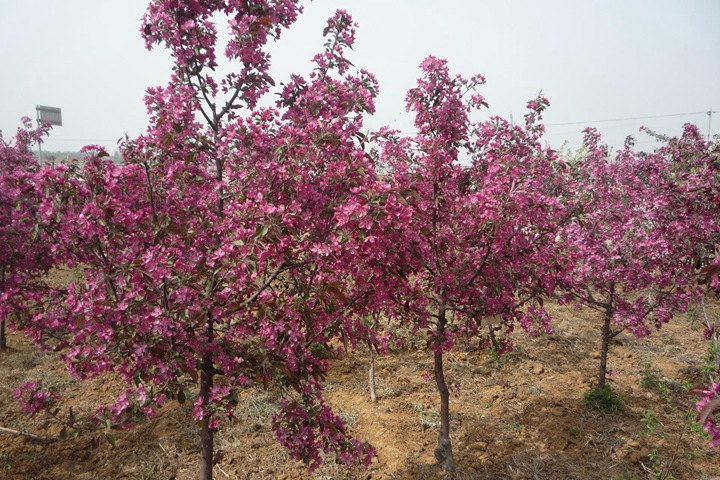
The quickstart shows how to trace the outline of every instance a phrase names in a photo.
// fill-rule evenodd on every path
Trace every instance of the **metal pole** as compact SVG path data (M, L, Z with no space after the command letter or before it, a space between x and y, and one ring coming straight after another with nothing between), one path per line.
M714 113L711 106L711 108L707 113L708 117L708 127L707 140L708 142L711 141L711 126L712 114Z
M60 108L40 105L36 105L38 128L41 126L40 122L43 121L48 122L49 125L53 125L62 126L62 117ZM39 151L39 163L41 167L44 162L41 145L43 139L39 139L38 143Z
M41 145L42 141L41 137L38 141L39 154L39 158L38 162L40 167L42 168L43 164L43 158ZM40 118L40 111L39 106L36 105L36 120L38 128L39 128L41 124L40 123L41 119Z

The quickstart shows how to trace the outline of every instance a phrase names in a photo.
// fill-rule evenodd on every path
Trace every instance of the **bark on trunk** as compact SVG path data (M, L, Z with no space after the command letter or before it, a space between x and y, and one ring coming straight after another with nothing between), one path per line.
M200 448L201 452L199 480L212 480L214 444L213 430L210 426L210 418L204 417L200 425ZM200 395L202 399L202 408L205 409L208 405L214 377L216 371L213 364L213 358L211 353L205 353L201 364L200 387ZM215 157L216 177L219 186L216 205L218 218L224 218L224 193L222 185L223 177L223 161L215 149ZM208 312L208 321L205 333L208 342L214 338L214 317ZM214 145L218 145L218 134L221 117L216 115L211 125L214 133ZM214 292L217 285L217 279L213 276L210 291ZM220 237L216 237L217 247L220 248L221 242Z
M6 320L3 318L0 322L0 350L6 350L7 346L6 333ZM5 284L5 272L3 269L2 274L2 283Z
M610 329L612 317L612 311L607 311L602 328L602 340L600 358L600 364L598 378L597 391L599 395L603 391L606 384L607 368L607 360L611 335Z
M370 339L366 342L370 352L370 364L368 373L369 377L369 382L371 401L376 404L377 400L376 388L375 373L375 354L373 342ZM376 331L380 318L380 314L375 312L373 324L370 327L373 332Z
M213 431L210 427L210 418L204 418L200 425L200 448L201 452L199 480L212 480L213 460L213 452L214 448L213 441ZM203 360L200 378L200 395L203 399L203 408L207 405L213 383L214 370L210 356L206 355Z
M443 361L443 354L440 352L434 352L434 370L436 383L440 397L440 425L438 443L434 453L440 467L445 471L454 471L456 467L452 451L452 446L450 438L449 390L444 376ZM436 330L438 338L443 338L445 331L446 321L444 305L440 305Z
M368 346L370 351L370 355L369 378L370 396L373 403L377 402L376 388L375 377L375 356L372 344L368 343Z
M494 353L498 353L500 349L495 334L494 326L489 324L488 328L489 338L490 336L493 352Z

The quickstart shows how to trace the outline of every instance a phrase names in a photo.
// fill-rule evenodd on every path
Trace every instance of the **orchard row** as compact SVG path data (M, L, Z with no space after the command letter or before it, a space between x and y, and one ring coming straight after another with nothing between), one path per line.
M176 61L168 86L148 89L146 100L150 119L146 134L122 143L123 164L110 162L102 146L87 146L83 162L40 168L31 151L47 132L47 124L33 130L28 120L13 140L0 140L0 319L11 326L61 354L71 372L80 379L116 371L130 386L113 405L101 407L82 427L122 428L151 415L168 400L184 401L189 390L198 392L193 412L200 431L200 479L212 478L213 434L233 412L240 391L252 383L280 386L284 399L272 423L279 441L313 470L328 452L347 464L371 460L373 448L348 434L344 423L323 401L322 384L328 364L318 352L365 345L383 354L399 324L426 333L440 400L440 426L436 458L444 470L455 469L450 437L449 394L442 359L454 346L475 337L500 353L512 347L512 334L518 327L531 335L552 329L553 320L544 308L544 298L587 306L602 313L601 350L595 397L607 394L608 345L621 332L645 337L718 285L720 149L691 126L651 153L635 152L631 143L612 153L593 129L586 130L583 149L565 159L542 143L542 114L549 102L541 96L529 102L523 124L515 125L500 117L476 120L488 105L480 93L484 78L453 76L446 62L429 56L421 65L421 77L407 95L407 109L415 114L416 135L405 135L389 127L372 133L363 130L363 120L373 113L378 86L372 74L355 68L345 56L354 39L354 22L341 10L327 22L325 49L314 58L315 69L305 76L294 75L280 87L275 107L258 107L259 98L275 90L265 46L293 23L301 10L295 0L209 1L155 0L150 4L141 30L149 48L162 44ZM720 385L709 378L698 404L699 416L714 445L720 445L720 430L713 415L720 407ZM29 414L51 408L56 395L30 383L15 392ZM216 20L226 17L231 40L223 53L235 72L217 79ZM66 285L51 284L47 273L58 268L78 269L83 279ZM717 347L717 334L709 323L705 335Z

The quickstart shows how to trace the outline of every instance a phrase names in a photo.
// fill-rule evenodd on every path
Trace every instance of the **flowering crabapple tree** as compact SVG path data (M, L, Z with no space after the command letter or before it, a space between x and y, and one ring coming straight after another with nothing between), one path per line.
M716 289L720 284L714 282L717 271L713 265L717 260L717 245L720 241L720 226L718 218L718 198L720 194L718 183L720 179L720 150L718 144L705 140L696 125L686 124L683 128L683 134L678 137L666 137L645 129L651 135L662 141L663 145L650 155L665 163L663 174L664 186L675 205L687 216L698 220L695 236L700 238L694 250L695 267L701 269L700 283Z
M720 204L720 144L704 139L696 126L688 124L680 137L663 139L665 143L656 153L669 160L666 172L667 184L678 204L677 208L697 218L703 219L700 241L696 244L694 253L695 265L699 270L698 282L711 291L718 291L720 287L720 256L718 256L718 246L720 242L719 208ZM710 318L705 311L705 322L704 337L709 343L707 362L702 371L707 375L706 385L693 389L690 393L697 395L701 398L696 405L699 421L710 436L712 446L720 447L720 428L717 417L720 407L720 336L715 320Z
M705 316L704 320L705 324L704 337L709 343L708 360L702 369L702 372L707 375L708 380L706 385L694 388L689 393L701 397L696 404L696 408L698 412L697 421L701 423L703 429L709 434L711 446L720 447L720 426L716 417L720 410L720 383L718 379L720 375L720 334L717 327L704 310Z
M343 421L323 402L321 382L328 366L315 352L318 347L333 348L334 339L370 338L358 318L368 313L369 282L352 257L373 245L352 231L372 221L361 208L374 182L374 166L363 149L362 115L373 112L377 85L370 73L352 70L344 52L354 41L354 23L342 10L327 22L325 50L314 58L316 69L306 78L295 74L282 88L275 108L258 108L258 100L273 87L265 44L294 22L300 10L296 1L158 0L151 2L141 30L149 48L161 43L173 54L175 65L168 87L149 88L146 101L151 117L147 134L123 144L124 165L114 165L100 146L88 146L84 168L60 166L42 173L40 191L46 192L39 209L44 231L49 232L56 263L83 270L84 281L53 289L36 305L24 326L37 340L62 351L74 375L86 379L107 371L116 371L132 386L102 413L123 424L129 413L151 414L169 398L183 402L197 385L194 415L200 431L200 479L213 477L213 435L223 417L231 416L241 390L251 383L280 385L284 398L272 423L278 439L296 457L317 468L325 451L344 463L369 462L374 450L350 436ZM212 75L218 65L215 20L226 18L231 38L223 53L240 68L219 80Z
M38 290L42 285L42 278L51 266L50 255L46 245L41 241L43 235L38 231L37 212L39 199L35 191L33 178L40 168L31 148L39 142L48 129L48 125L41 124L37 129L32 129L30 118L23 118L23 127L19 128L13 140L5 140L0 132L0 350L5 350L7 346L6 333L6 320L22 314L24 297L38 294Z
M704 219L681 207L667 176L669 164L665 154L636 154L628 144L612 158L595 129L586 129L584 139L585 157L572 166L569 181L576 194L569 202L574 217L562 227L559 238L566 251L567 265L560 283L565 292L564 299L592 308L602 314L600 362L594 396L601 399L607 390L608 354L611 341L626 330L638 337L645 337L671 319L674 312L687 310L690 303L698 299L699 291L694 281L693 252L704 231Z
M553 194L552 154L538 142L543 130L537 122L548 101L541 97L529 103L525 125L516 126L496 116L485 122L473 122L469 116L486 104L482 96L472 92L485 81L480 75L468 79L450 74L446 61L429 56L421 65L422 76L406 98L408 110L414 111L417 135L404 137L388 129L381 133L382 160L392 172L388 181L396 194L388 198L385 219L398 239L390 246L396 261L389 264L385 277L394 283L390 289L395 304L391 314L395 321L410 323L414 330L427 330L429 347L434 356L434 377L440 397L440 430L435 456L444 471L456 468L451 446L449 406L450 392L443 368L443 356L460 339L482 336L484 320L493 317L501 318L508 334L517 321L530 334L549 329L549 319L538 296L551 293L554 287L554 275L558 268L553 251L554 230L562 214L561 206Z

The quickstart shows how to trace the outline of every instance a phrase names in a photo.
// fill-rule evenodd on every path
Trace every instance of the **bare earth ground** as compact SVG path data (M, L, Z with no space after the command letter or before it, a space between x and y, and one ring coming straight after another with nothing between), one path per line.
M344 469L330 459L312 475L276 444L269 422L278 400L278 392L248 389L237 409L237 419L218 433L216 443L217 462L214 473L216 479L528 479L643 479L647 478L720 479L720 450L711 448L695 422L694 399L684 391L703 380L699 372L707 346L701 336L702 309L697 306L645 340L621 334L611 348L609 365L616 370L612 387L622 396L625 406L608 414L589 408L582 402L599 364L599 321L593 312L554 306L555 333L532 338L518 333L516 349L499 358L476 348L458 348L446 357L446 371L454 387L451 398L453 448L459 470L453 475L441 472L434 464L433 451L437 437L439 399L431 376L432 358L421 348L424 339L408 337L407 347L378 358L378 403L370 403L367 385L368 352L364 348L332 361L326 389L329 402L350 425L353 433L376 447L378 454L370 468ZM15 434L0 432L0 479L165 479L187 480L197 478L197 435L191 416L192 403L168 403L156 418L130 430L118 433L114 446L92 433L43 444ZM30 379L56 388L66 397L59 406L80 413L94 411L99 401L109 401L125 387L109 375L84 383L71 379L53 354L40 352L19 333L9 334L9 351L0 352L0 427L44 435L57 435L60 428L39 416L28 418L11 396L11 391ZM718 319L720 302L708 300L708 314Z

